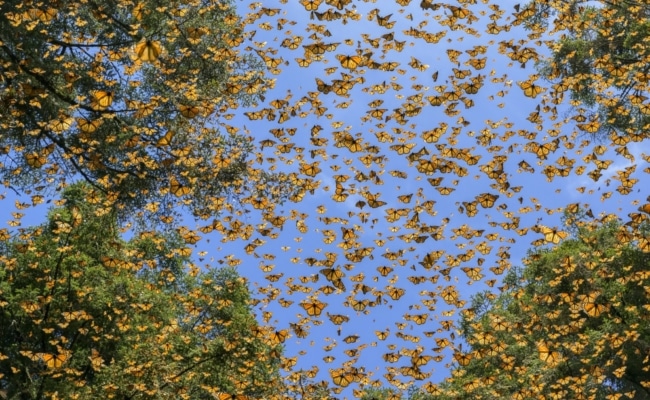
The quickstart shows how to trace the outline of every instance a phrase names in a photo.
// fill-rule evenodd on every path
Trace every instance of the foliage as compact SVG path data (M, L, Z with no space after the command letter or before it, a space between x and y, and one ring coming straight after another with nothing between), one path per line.
M647 103L648 95L647 85L650 75L647 59L649 55L647 43L650 38L650 6L641 2L628 1L600 2L595 5L590 1L574 0L569 2L555 3L532 1L527 7L536 11L527 22L527 27L534 31L546 31L562 36L557 40L549 41L552 55L540 64L542 74L556 84L551 96L560 102L565 91L570 91L572 100L576 102L577 113L573 117L583 131L603 135L610 134L612 130L635 137L646 131L650 120L650 110ZM551 19L553 26L549 29Z
M215 117L231 107L251 104L261 99L269 80L264 77L261 60L255 55L237 51L236 46L244 40L241 23L231 3L206 0L173 1L161 6L155 1L133 3L128 1L84 2L62 0L53 2L26 2L11 0L0 2L0 130L1 175L5 183L27 191L46 189L80 177L117 200L127 210L144 207L157 208L171 205L176 197L196 199L190 207L195 214L206 216L217 214L224 199L260 192L252 181L262 180L282 186L282 177L250 168L248 157L252 150L249 138L234 127L220 127ZM278 190L272 194L278 199L287 194ZM271 188L266 188L263 195L271 196Z
M604 399L618 393L634 399L650 399L650 385L647 359L650 353L650 306L648 294L650 277L649 268L648 227L642 227L642 236L633 236L629 227L612 220L587 224L583 219L577 234L554 248L538 247L530 251L525 268L512 270L506 280L507 285L499 295L476 296L470 309L464 312L462 326L463 337L471 346L468 361L457 366L444 386L445 398L584 398Z
M47 223L31 228L21 228L15 233L4 231L0 275L0 350L0 387L9 399L78 398L210 398L219 393L241 394L259 397L271 395L280 391L278 376L279 343L272 342L261 336L250 307L250 297L246 282L231 267L201 271L190 263L186 254L186 243L180 235L145 232L126 242L120 236L114 211L103 206L102 201L93 204L85 201L89 187L77 184L66 190L61 201L49 213Z

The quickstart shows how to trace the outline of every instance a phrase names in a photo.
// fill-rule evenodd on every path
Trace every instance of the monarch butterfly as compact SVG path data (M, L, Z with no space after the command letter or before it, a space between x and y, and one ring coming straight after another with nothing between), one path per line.
M476 281L480 280L483 276L481 272L481 268L479 267L462 267L463 272L464 271L468 278L472 279L472 280Z
M348 304L356 311L360 311L358 312L364 311L367 307L370 301L366 299L362 300L351 299Z
M604 312L608 310L608 306L604 304L592 302L586 302L583 306L584 309L587 314L588 315L592 317L597 317Z
M399 154L402 155L410 153L413 148L416 145L413 143L408 143L406 144L390 145L390 149L395 151Z
M595 120L585 124L577 124L578 128L585 131L589 133L593 133L597 132L600 128L600 123L596 120Z
M362 57L358 55L353 56L343 55L337 55L337 58L343 67L349 69L353 70L354 69L361 65L363 61Z
M451 305L455 304L456 301L458 297L458 293L455 288L454 286L448 286L443 289L440 294L444 301Z
M463 70L456 68L452 68L454 75L457 79L463 79L468 76L471 75L471 70L467 69L468 70Z
M386 362L393 363L397 362L401 357L401 355L402 354L389 352L382 355L383 358Z
M114 96L113 92L109 91L99 90L93 90L91 93L92 96L91 107L96 110L103 110L109 107L113 102Z
M194 45L198 44L201 40L202 36L203 36L208 33L207 29L203 28L189 27L187 30L188 37L187 38L189 43Z
M156 146L161 147L166 146L170 146L172 140L175 135L175 131L170 130L162 137L156 142Z
M311 64L312 60L308 58L295 58L296 61L300 67L307 67Z
M61 368L68 358L67 354L64 353L58 354L40 353L39 356L42 361L46 364L47 368L54 369Z
M347 371L340 370L336 370L334 371L330 371L330 374L332 378L332 381L335 385L343 387L347 387L353 380L353 375L346 372Z
M331 314L327 313L329 319L336 325L340 325L345 322L349 322L349 317L344 315L338 314Z
M307 53L317 56L323 55L328 49L328 47L325 43L319 42L310 44L306 45L303 45L303 47L306 51L305 53L307 56Z
M442 187L440 186L435 189L442 195L448 195L455 190L455 188L447 187Z
M380 274L381 276L385 277L389 275L393 270L393 268L388 266L380 266L376 268Z
M351 152L359 152L363 150L362 142L361 138L356 139L352 139L351 135L348 140L348 138L347 138L343 141L343 145L348 148Z
M87 357L90 359L93 370L98 371L100 370L104 363L104 361L100 354L96 349L92 349L91 352L91 356Z
M183 105L179 105L179 110L182 116L189 119L196 117L201 111L200 107L196 106Z
M319 167L319 163L320 162L316 161L315 162L310 164L306 163L302 165L301 166L300 171L306 175L311 177L315 177L320 171L321 173L321 168Z
M352 88L353 84L351 82L336 80L332 86L332 88L337 95L341 95L342 96L347 94L350 88Z
M394 300L398 300L405 294L405 290L402 288L391 288L388 292L389 296Z
M322 0L301 0L300 2L304 7L307 11L313 11L317 9L322 2Z
M148 39L144 39L135 46L134 51L137 59L141 61L149 62L153 61L159 57L162 51L159 42L152 41Z
M368 205L373 208L377 208L387 204L385 201L382 201L378 200L380 194L379 193L375 194L368 193L367 196Z
M226 93L234 95L240 92L242 88L242 84L226 83L226 87L225 89Z
M500 196L489 193L483 193L477 197L477 199L481 206L485 208L489 208L493 207L495 202L499 197Z
M324 275L327 280L332 281L339 280L345 276L345 275L340 269L328 268L324 268L326 269L321 269L320 272Z
M638 208L638 210L644 212L648 214L650 214L650 203L646 203Z
M76 119L77 125L82 132L87 133L91 133L95 132L102 122L103 121L98 119L96 120L89 120L85 118L78 118Z
M464 83L462 86L463 90L468 94L476 94L482 85L481 83L471 82L473 83Z
M339 10L343 10L345 6L351 2L351 0L326 0L326 3L335 7Z
M328 94L332 89L332 85L328 84L325 83L325 82L318 78L314 78L316 79L317 86L317 90L322 93L324 94Z
M530 81L522 81L524 82L519 82L519 85L524 92L525 96L529 97L534 98L539 94L543 92L543 89L539 86L536 85Z
M462 366L466 366L469 364L473 357L471 354L467 353L455 352L453 358Z
M277 331L277 330L272 333L270 337L273 342L276 343L284 343L289 334L288 328L283 330Z
M52 131L59 133L64 131L70 128L72 124L73 120L72 118L62 113L57 119L50 121L49 126Z
M555 228L549 228L542 225L541 230L542 234L544 234L544 240L547 242L557 244L568 236L568 233L563 231L559 231Z
M377 22L379 25L388 29L392 29L395 23L395 21L388 21L392 15L393 14L389 14L383 17L377 15Z
M427 322L428 316L428 314L424 313L426 314L420 314L412 315L411 318L412 321L419 325L421 325Z
M187 186L183 186L174 176L170 180L170 189L171 193L178 197L180 197L190 193L191 189Z
M387 330L385 331L375 331L375 334L379 340L385 340L389 335L389 331Z
M539 356L542 361L547 363L551 365L557 365L561 360L561 356L559 352L551 351L548 346L545 342L541 342L537 344Z
M35 152L31 152L33 153L28 153L24 156L26 161L28 165L35 168L39 168L43 166L47 161L46 157L39 154Z
M269 56L265 55L261 55L265 63L268 68L275 68L280 65L283 61L282 57L277 58L273 58Z
M309 302L305 302L301 303L301 305L305 310L309 316L320 316L322 312L322 311L326 306L328 304L317 301L313 301Z
M370 115L372 117L376 119L381 120L382 119L384 114L387 110L388 109L382 108L375 108L377 109L372 109L368 112Z

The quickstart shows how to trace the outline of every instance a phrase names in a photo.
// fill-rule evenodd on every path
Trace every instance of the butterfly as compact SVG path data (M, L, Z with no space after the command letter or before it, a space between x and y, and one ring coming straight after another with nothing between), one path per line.
M428 314L424 313L426 314L419 314L413 315L411 316L411 320L415 322L416 324L421 325L426 323L428 318Z
M321 173L321 169L319 166L319 161L315 161L315 162L310 164L308 163L302 164L300 169L302 173L306 175L311 177L315 177L320 171Z
M489 193L483 193L477 197L477 199L481 206L485 208L491 208L499 197L500 196Z
M295 58L295 59L297 63L300 67L308 67L312 62L312 60L308 58Z
M25 160L28 165L35 168L39 168L43 166L43 165L47 163L47 158L35 152L31 152L33 153L26 153L24 157L25 157Z
M453 356L453 358L462 366L468 366L473 357L472 354L468 353L455 352Z
M369 303L369 300L365 299L361 300L359 300L352 298L354 299L350 299L349 304L355 311L360 311L358 312L364 311L367 307Z
M638 208L638 210L644 212L648 214L650 214L650 203L646 203Z
M379 25L388 29L392 29L395 23L395 21L389 21L389 20L392 15L393 14L389 14L383 17L378 15L377 16L377 22Z
M136 58L141 61L149 62L153 61L159 57L162 51L161 47L159 42L153 41L148 39L144 39L135 46L134 51Z
M156 142L156 146L160 147L169 146L170 146L173 138L175 134L175 132L170 130L162 137Z
M367 193L367 197L368 205L373 208L377 208L387 204L385 201L382 201L378 200L380 193L375 194Z
M59 133L64 131L70 128L72 124L73 120L72 118L64 114L62 114L56 119L55 119L49 123L49 126L52 131Z
M353 56L345 55L337 55L337 58L343 67L349 69L353 70L359 66L363 63L363 59L361 56L357 55Z
M278 343L284 343L289 334L289 333L288 329L280 330L280 331L276 330L271 333L270 337L272 342L277 344Z
M563 231L559 231L555 228L550 228L543 226L541 228L541 233L544 234L544 240L547 242L557 244L562 240L568 237L568 233Z
M170 192L176 196L179 197L186 195L190 193L191 189L187 186L182 185L175 177L171 177L170 182Z
M313 11L317 10L319 6L322 2L322 0L300 0L300 2L307 11Z
M329 372L332 379L332 381L335 385L343 387L347 387L353 380L353 375L346 372L347 371L341 370L333 370Z
M100 125L101 125L102 121L98 119L96 120L89 120L85 118L78 118L76 119L77 125L82 132L87 133L91 133L95 132Z
M545 342L538 342L537 347L539 353L539 357L542 361L547 363L551 365L557 365L561 360L561 356L559 352L553 351L550 350Z
M481 280L480 279L484 276L481 272L481 268L479 267L462 267L461 269L466 273L467 277L475 281Z
M315 301L305 302L301 303L301 305L305 310L309 316L320 316L323 310L326 306L328 304L313 300Z
M534 98L539 94L543 92L543 90L540 86L536 85L530 81L522 81L524 82L519 82L519 85L524 92L525 96L529 97Z
M113 92L109 91L99 90L93 90L91 93L92 96L91 107L96 110L103 110L111 106L113 102L114 96Z
M57 354L41 353L40 352L39 357L46 364L47 368L54 369L61 368L68 358L68 355L64 353Z
M584 309L587 314L588 315L592 317L597 317L604 312L608 310L608 306L604 304L592 302L586 302L583 306Z
M179 110L182 116L189 119L196 117L201 111L201 108L197 106L185 105L180 104L182 105L179 105Z

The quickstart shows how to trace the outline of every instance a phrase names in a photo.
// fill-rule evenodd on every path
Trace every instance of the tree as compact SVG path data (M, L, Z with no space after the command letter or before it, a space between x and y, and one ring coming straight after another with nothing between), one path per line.
M250 104L262 98L269 81L263 75L263 63L256 55L239 52L236 48L244 39L240 21L231 2L206 0L174 1L161 5L153 0L135 3L126 1L88 2L65 1L25 3L11 0L0 3L0 127L0 153L3 157L0 171L3 181L24 190L37 190L61 184L60 180L82 178L129 208L139 208L166 199L168 204L176 197L193 197L191 209L200 216L215 215L226 196L243 196L246 192L272 197L280 194L271 188L258 186L274 180L281 185L282 176L251 169L247 161L252 145L248 137L229 125L218 126L214 117L242 104Z
M76 398L212 398L219 393L256 397L271 397L281 391L278 372L281 347L258 326L252 313L246 281L230 267L201 271L188 260L186 248L190 236L168 233L144 232L127 242L120 237L114 210L85 201L89 186L78 184L67 189L55 208L50 211L46 224L12 233L4 229L0 265L0 388L8 399Z
M577 102L575 119L580 130L590 133L610 134L613 130L623 136L631 136L635 141L642 139L650 121L650 109L647 102L650 71L647 60L650 55L647 44L650 37L650 6L644 2L628 1L602 1L597 3L579 0L567 2L532 1L522 12L527 14L526 26L534 32L553 32L561 35L559 40L550 41L551 56L540 64L542 74L554 83L551 95L555 104L561 103L565 92L569 91L573 100Z
M650 250L647 224L635 230L612 219L587 224L583 219L571 215L568 220L573 224L575 235L554 248L536 247L528 255L525 267L511 271L500 294L483 293L475 297L471 308L464 312L462 326L463 338L472 348L460 357L451 378L443 384L445 398L580 398L605 399L620 393L632 399L650 399L648 360L650 353L650 304L648 300Z

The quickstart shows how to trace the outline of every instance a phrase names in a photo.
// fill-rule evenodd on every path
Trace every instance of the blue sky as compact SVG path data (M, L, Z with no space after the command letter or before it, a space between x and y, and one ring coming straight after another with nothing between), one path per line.
M370 380L384 380L389 368L410 365L408 356L393 364L385 363L383 354L421 349L422 354L436 355L437 339L460 344L458 332L442 329L442 321L455 320L460 312L440 296L447 287L454 285L461 300L469 302L471 294L488 288L486 280L501 278L489 269L505 259L516 266L540 234L530 231L520 236L515 229L560 225L561 209L569 203L587 203L596 216L603 212L624 216L636 208L634 202L646 199L639 183L627 197L617 193L616 172L637 164L632 176L641 179L647 164L642 157L648 153L647 143L631 143L628 147L635 161L624 158L608 148L600 158L614 161L597 183L585 174L594 168L588 164L584 174L549 179L541 172L563 156L576 160L573 172L599 143L579 144L590 138L573 135L576 127L569 121L560 121L569 111L565 105L558 105L560 119L537 124L526 120L544 97L526 98L517 84L536 72L532 60L523 68L498 51L500 41L525 39L526 33L518 26L494 36L485 32L491 11L485 3L467 6L479 19L470 25L479 35L441 25L435 16L449 15L450 10L423 11L416 0L404 8L392 1L370 2L354 1L345 8L360 14L359 20L318 21L297 1L263 1L264 7L281 9L275 16L263 16L245 29L257 33L244 45L281 59L274 89L265 94L265 103L256 107L231 110L232 118L215 121L238 127L258 144L270 138L276 145L262 149L261 162L253 161L253 168L299 173L301 163L319 162L321 172L312 178L319 185L300 201L276 206L273 213L288 218L282 229L275 229L276 238L261 235L259 231L272 226L257 209L234 217L259 230L246 240L225 241L216 232L197 244L197 252L205 252L206 268L230 257L239 260L239 273L249 279L256 297L268 299L255 307L260 320L279 329L290 329L290 324L302 324L311 333L302 340L292 333L286 342L286 358L299 357L293 371L319 368L315 380L329 379L328 370L351 365L371 373ZM290 106L318 91L316 77L328 83L344 78L342 72L358 82L346 96L318 93L321 106L328 108L321 117L314 114L312 105L304 104L286 121L251 120L243 113L270 108L273 100L287 98ZM465 82L480 75L484 85L476 95L465 95L475 103L469 108L459 101L456 115L445 115L444 108L431 106L426 98L440 94L434 87L444 85L451 91L454 69L470 71L468 77L455 80ZM438 172L428 175L417 170L418 163L409 161L389 146L413 143L412 153L426 146L430 157L453 161L467 170L467 176ZM327 252L337 256L333 267L343 269L345 289L328 295L316 290L327 284L319 265L310 266L306 259L325 260ZM377 62L399 62L395 70L343 69L336 55L357 55L357 50ZM307 68L298 67L296 58L305 58L303 46L320 41L338 45ZM502 158L509 189L500 191L480 168ZM432 361L422 369L434 383L449 375L450 349L441 362ZM555 152L542 161L528 150L531 140L543 145L557 138L562 138ZM466 204L486 193L499 195L493 208L479 206L475 216L468 217ZM328 304L320 318L308 318L300 303L313 297ZM374 300L380 291L386 303L358 312L349 307L350 298ZM396 108L416 102L422 110L401 124L391 115ZM344 130L364 144L359 152L336 146L337 138ZM474 46L486 46L486 66L479 70L468 64ZM433 33L446 32L435 45L405 34L412 28ZM444 152L460 148L481 157L477 165L469 165ZM342 202L333 201L337 175L350 175L342 184L350 195ZM444 251L435 267L426 270L420 263L428 252ZM395 41L406 41L402 50L390 49L382 54L382 45L389 42L381 36L393 33ZM437 142L425 142L423 133L446 124L447 129ZM9 221L15 197L9 190L1 211L2 221ZM356 262L346 259L346 252L372 247L372 254ZM323 127L318 136L329 140L325 146L316 148L311 140L314 125ZM462 269L480 266L485 277L479 281L470 280ZM263 4L237 1L240 14L258 11ZM516 1L497 3L505 13L497 23L505 25ZM357 235L351 249L342 248L343 231L351 229ZM40 222L44 206L32 209L23 223ZM337 327L326 317L327 313L349 316L349 321ZM368 192L387 204L378 207L360 206L359 200L368 203ZM390 209L406 209L407 215L393 222L386 218ZM396 286L405 290L404 296L395 302L385 293ZM296 34L303 39L295 51L280 45L287 39L295 40ZM478 138L486 128L495 135L490 145L481 144ZM413 240L431 226L439 227L421 244ZM366 116L370 108L386 108L382 120ZM420 326L404 316L428 314L428 322ZM244 249L255 238L265 242L248 255ZM325 25L331 36L316 35L312 23ZM378 26L376 14L395 22L392 28ZM458 64L449 61L449 49L462 51ZM271 131L280 128L296 131L279 138ZM388 276L381 276L376 269L385 265L394 269ZM469 253L469 259L453 267L446 264ZM378 341L375 332L389 329L390 337ZM420 71L408 64L414 59L429 67ZM506 229L502 226L518 217L519 228ZM285 154L277 146L291 142L295 146ZM492 248L488 254L481 254L477 247L482 243ZM370 294L354 289L359 283L370 287ZM354 344L343 342L348 335L360 336ZM448 195L441 195L439 186L455 189ZM481 233L465 237L459 232L464 229ZM406 223L417 214L419 221L411 228ZM522 171L522 162L528 163L534 172ZM443 178L436 188L427 179ZM412 379L397 373L396 378L405 383ZM293 301L287 308L280 305L279 299ZM405 179L390 174L396 170L406 174ZM443 232L439 239L429 237L436 230ZM261 271L265 265L274 265L270 273ZM380 40L377 48L365 38ZM356 349L358 353L350 356L343 351ZM341 394L350 398L353 394L349 389ZM330 7L323 2L320 12ZM312 153L322 147L324 154ZM421 276L426 282L414 283ZM550 129L560 130L554 137ZM331 363L323 359L333 355Z

